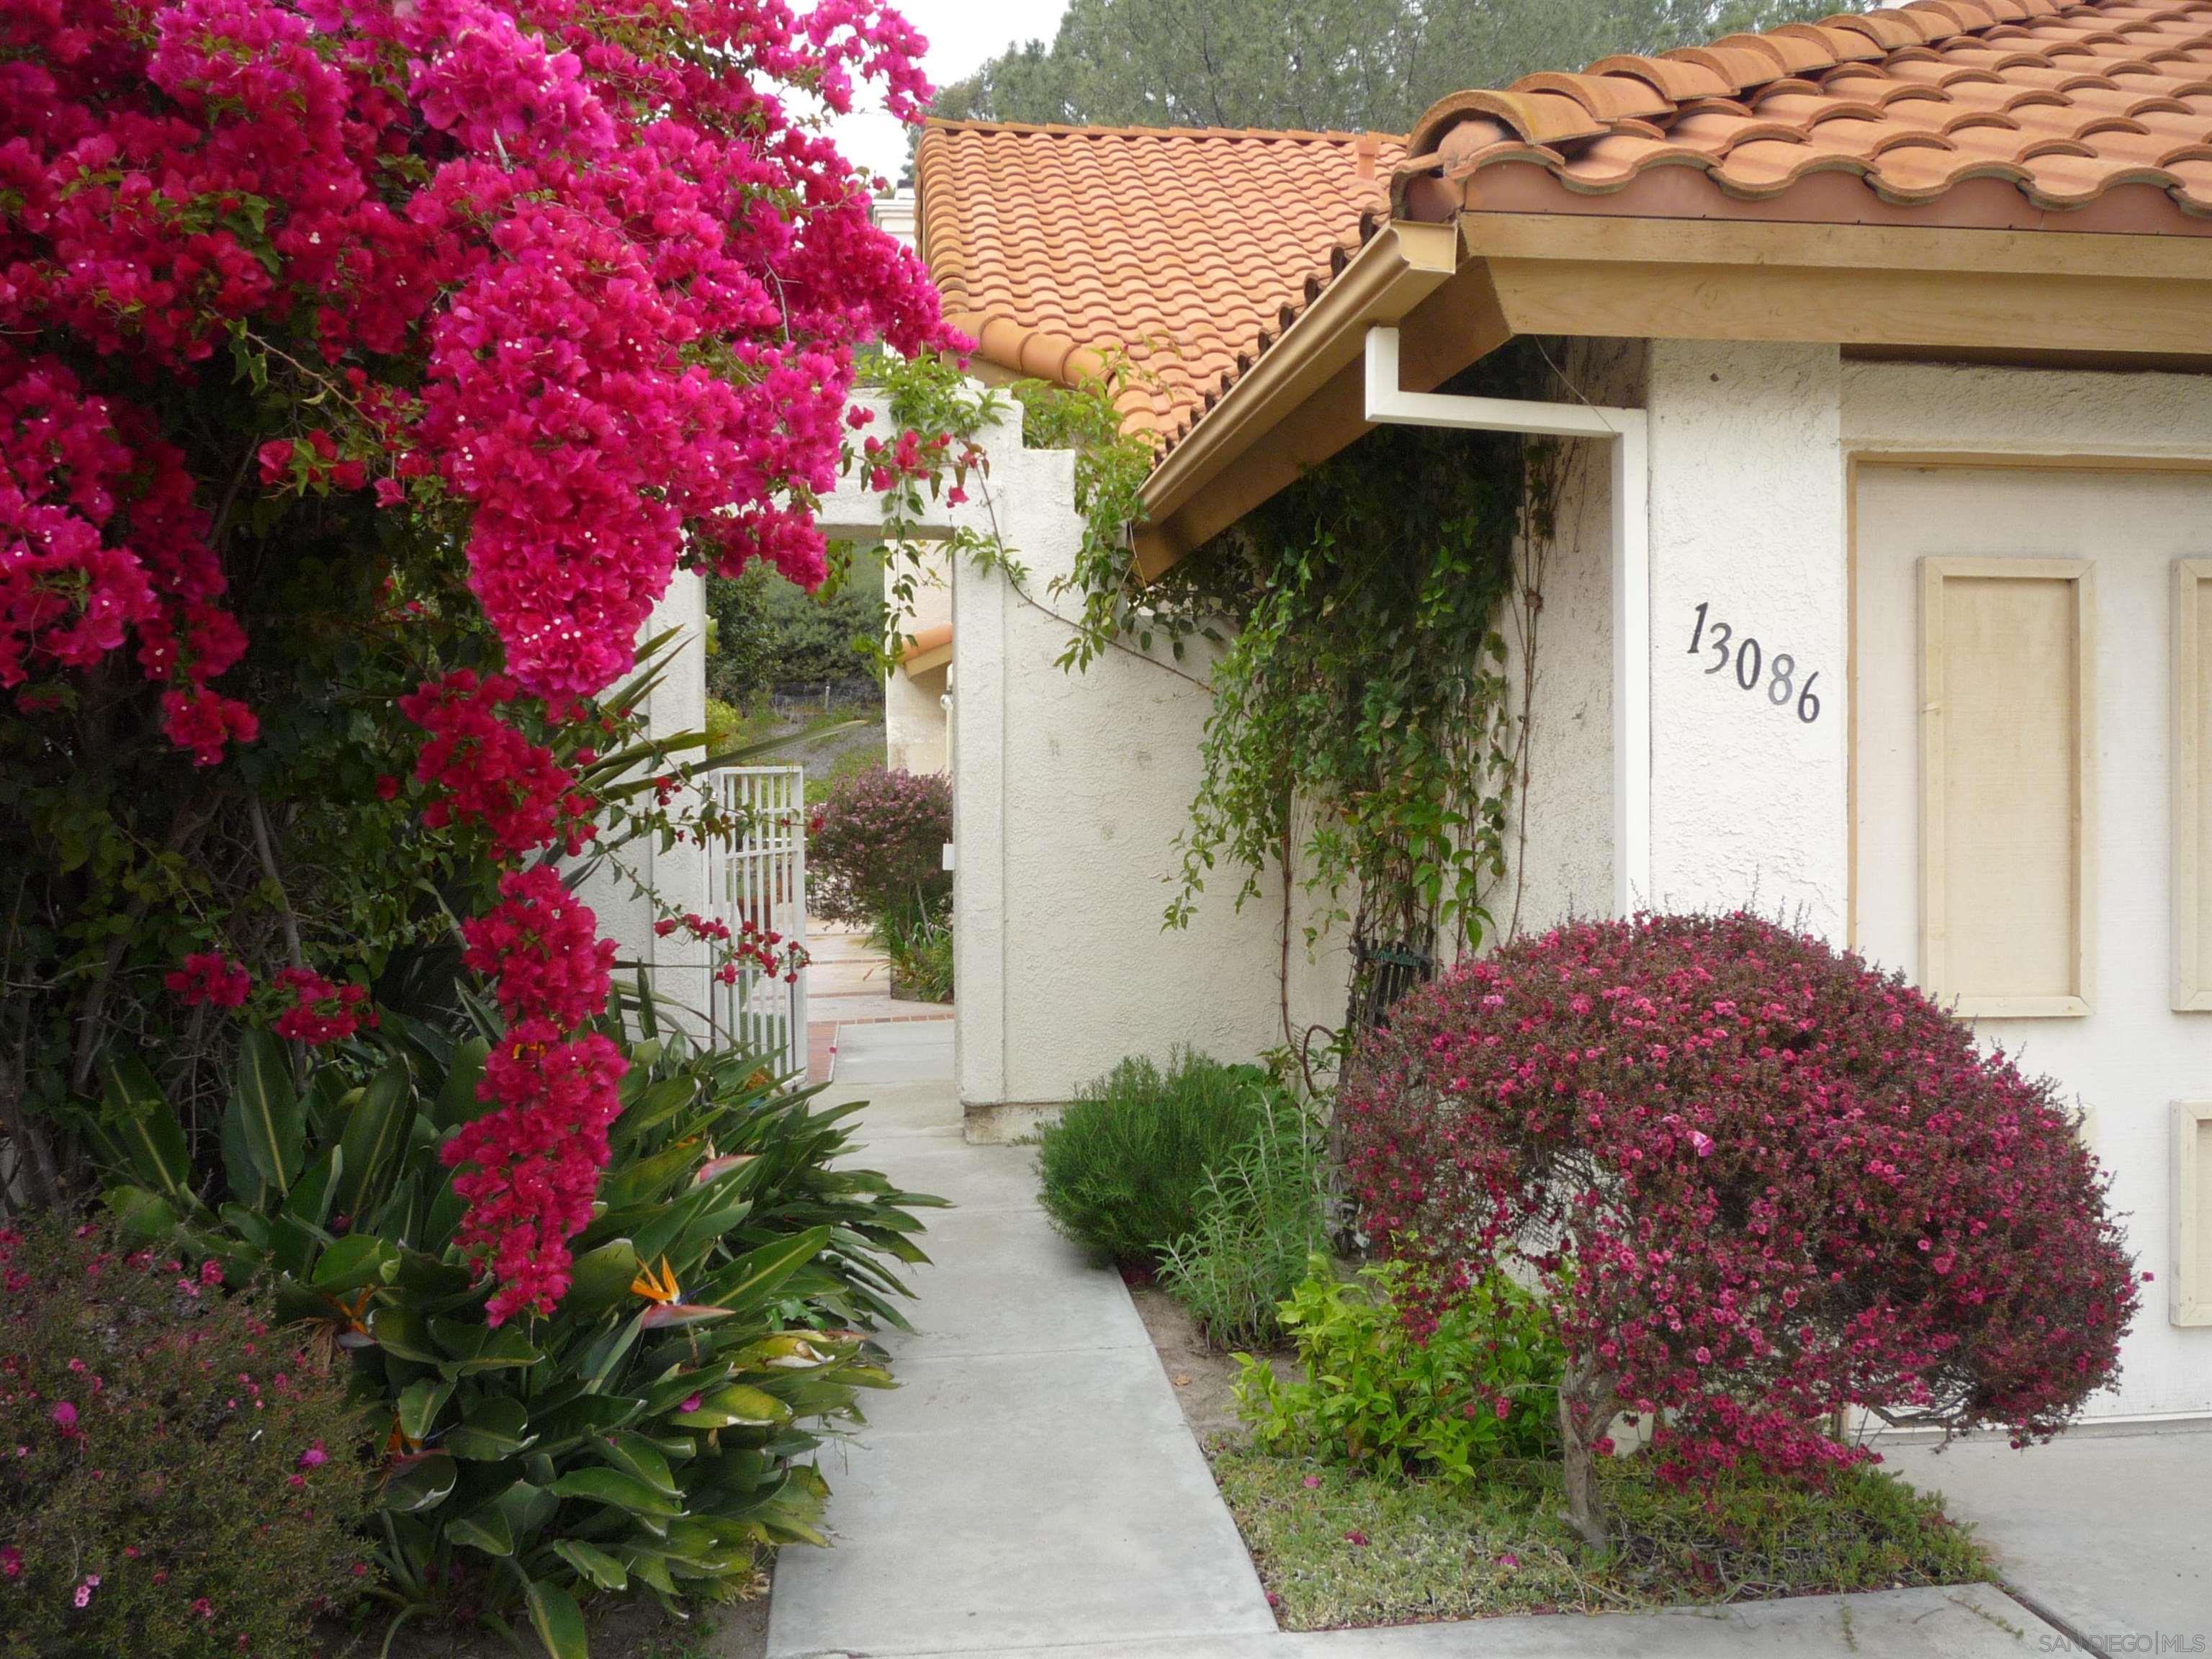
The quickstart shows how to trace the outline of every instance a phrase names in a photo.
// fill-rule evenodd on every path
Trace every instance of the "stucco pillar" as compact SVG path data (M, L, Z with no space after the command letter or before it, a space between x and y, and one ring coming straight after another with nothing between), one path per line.
M1844 943L1849 892L1847 519L1840 435L1840 357L1836 346L1653 341L1649 362L1652 590L1652 877L1644 903L1663 908L1753 907Z

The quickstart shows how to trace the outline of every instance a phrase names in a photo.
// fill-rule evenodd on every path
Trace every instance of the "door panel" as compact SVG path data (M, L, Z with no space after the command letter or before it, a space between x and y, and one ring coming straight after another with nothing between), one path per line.
M2173 754L2175 562L2212 551L2212 476L2084 470L1905 466L1860 463L1854 483L1853 941L1863 955L1911 976L2091 1115L2098 1157L2117 1173L2114 1196L2142 1264L2167 1280L2181 1264L2212 1285L2212 1263L2174 1263L2175 1102L2212 1098L2212 1013L2176 1011ZM2092 1407L2102 1415L2212 1411L2212 1329L2177 1328L2155 1287L2130 1338L2122 1390Z

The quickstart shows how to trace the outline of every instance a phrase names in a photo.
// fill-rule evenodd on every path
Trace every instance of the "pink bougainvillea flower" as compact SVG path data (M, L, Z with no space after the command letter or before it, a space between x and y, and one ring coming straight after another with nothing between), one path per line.
M184 1006L235 1008L244 1005L252 990L252 979L245 967L218 952L199 952L185 955L180 967L165 975L165 986Z

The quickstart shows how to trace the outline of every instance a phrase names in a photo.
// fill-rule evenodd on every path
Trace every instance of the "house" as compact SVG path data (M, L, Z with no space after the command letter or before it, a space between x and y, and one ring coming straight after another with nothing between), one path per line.
M1124 412L1158 444L1133 551L1147 575L1165 572L1312 465L1387 422L1519 430L1560 438L1593 502L1547 554L1544 656L1532 677L1522 928L1578 913L1756 904L1903 971L2073 1095L2164 1303L2138 1322L2112 1414L2138 1419L2212 1412L2212 4L2203 0L1927 0L1449 97L1399 147L1336 139L950 126L924 138L919 211L924 251L989 365L1048 376L1119 343L1155 374ZM1049 666L1054 629L984 579L953 575L955 645L994 629L980 677L963 654L953 704L962 865L963 1096L973 1115L1048 1104L1100 1055L1191 1040L1255 1049L1341 1007L1341 963L1289 961L1280 894L1165 936L1155 926L1206 694L1121 660L1070 682ZM1434 390L1517 336L1544 340L1559 369L1555 400L1504 404Z

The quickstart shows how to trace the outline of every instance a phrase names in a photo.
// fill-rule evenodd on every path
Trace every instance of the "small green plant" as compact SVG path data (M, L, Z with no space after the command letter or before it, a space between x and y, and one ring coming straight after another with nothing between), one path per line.
M890 921L878 928L876 936L889 961L894 994L928 1003L950 1003L954 998L953 941L947 907L941 906L903 923Z
M1152 1267L1173 1243L1189 1235L1200 1223L1208 1172L1228 1164L1267 1116L1267 1075L1255 1066L1225 1065L1190 1050L1178 1049L1164 1072L1148 1058L1130 1057L1082 1090L1057 1121L1041 1132L1042 1201L1048 1214L1066 1234L1128 1267Z
M1166 1248L1160 1266L1160 1282L1198 1319L1209 1340L1220 1346L1273 1343L1281 1334L1279 1308L1305 1274L1309 1258L1326 1243L1327 1223L1322 1197L1318 1127L1285 1091L1272 1087L1260 1091L1266 1115L1245 1145L1206 1173L1196 1227Z
M1469 1480L1492 1460L1552 1456L1557 1449L1557 1393L1564 1361L1559 1340L1545 1306L1500 1274L1490 1273L1444 1297L1414 1285L1415 1270L1401 1261L1370 1264L1349 1281L1340 1279L1327 1258L1318 1255L1280 1313L1304 1362L1304 1380L1285 1383L1264 1363L1240 1355L1235 1395L1258 1446L1270 1452L1311 1455L1355 1468Z
M106 1231L45 1219L0 1230L0 1656L17 1659L81 1659L134 1652L196 1659L246 1653L269 1659L306 1654L311 1615L354 1601L369 1585L367 1547L354 1530L363 1518L361 1416L347 1403L345 1383L293 1333L276 1333L257 1299L226 1294L219 1270L204 1272L166 1251L118 1244Z

